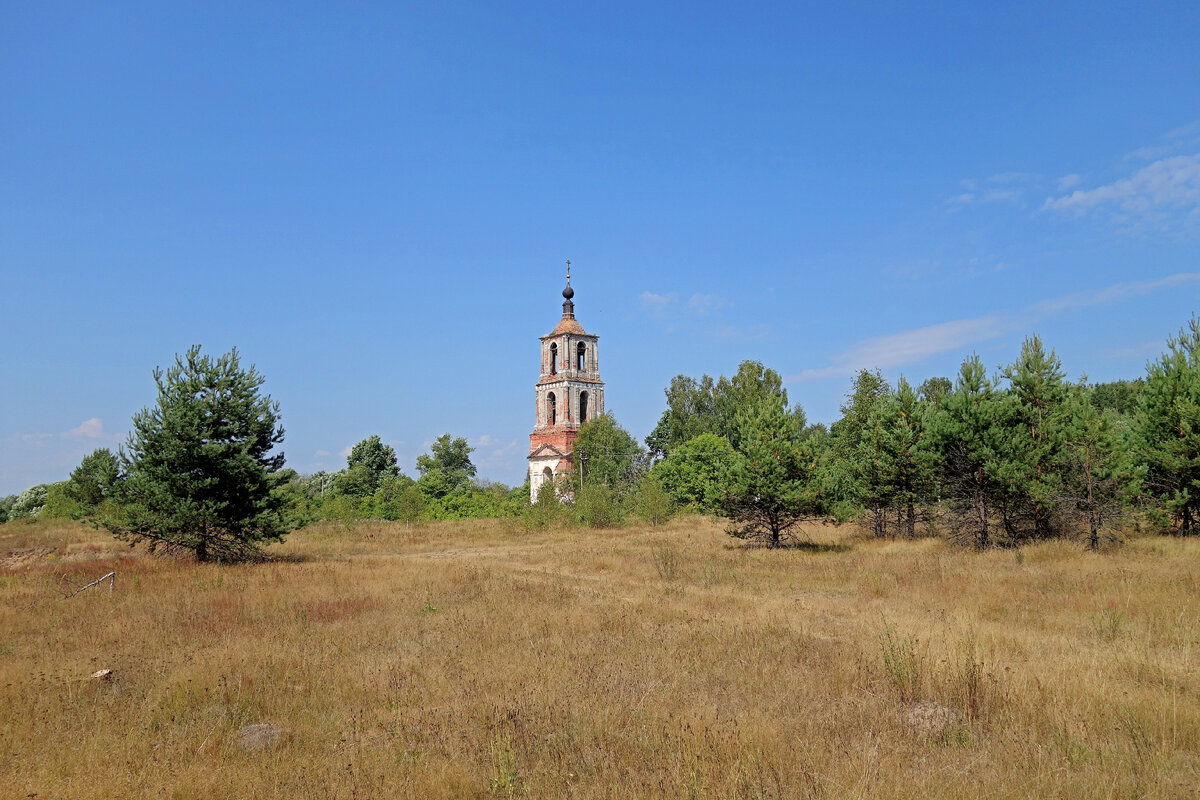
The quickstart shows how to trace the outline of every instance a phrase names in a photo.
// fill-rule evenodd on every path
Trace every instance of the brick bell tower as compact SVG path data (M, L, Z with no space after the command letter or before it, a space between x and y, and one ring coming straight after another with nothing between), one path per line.
M531 501L536 501L540 486L573 469L573 449L582 423L604 412L604 384L598 370L598 336L586 333L575 317L573 298L574 292L570 285L570 263L568 259L562 318L551 333L540 338L541 360L540 376L536 386L536 423L530 437L529 470Z

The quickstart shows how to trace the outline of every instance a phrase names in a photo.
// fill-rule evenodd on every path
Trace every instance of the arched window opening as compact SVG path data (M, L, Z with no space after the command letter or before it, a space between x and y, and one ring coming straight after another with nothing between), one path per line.
M582 423L587 421L588 417L588 392L585 391L580 394L579 404L580 408L580 422Z
M550 374L557 374L558 348L556 343L552 343L550 346L550 366L549 370Z
M556 425L556 396L552 392L547 395L547 419L549 425Z
M585 368L586 346L583 342L579 342L577 349L577 369L583 371Z

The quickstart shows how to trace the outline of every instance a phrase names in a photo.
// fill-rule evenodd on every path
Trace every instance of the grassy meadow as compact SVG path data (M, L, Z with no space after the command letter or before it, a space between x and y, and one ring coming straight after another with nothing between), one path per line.
M1200 782L1200 540L1136 537L1111 554L1094 554L1065 541L982 554L937 540L873 541L851 527L810 529L808 546L776 552L743 547L706 519L682 518L658 528L528 531L499 521L313 527L294 534L264 563L222 566L144 555L87 528L63 522L0 526L0 798L689 798L1194 797ZM256 750L239 744L239 730L258 722L281 726L278 740ZM67 599L65 594L113 569L117 579ZM88 678L99 669L114 670L110 680Z

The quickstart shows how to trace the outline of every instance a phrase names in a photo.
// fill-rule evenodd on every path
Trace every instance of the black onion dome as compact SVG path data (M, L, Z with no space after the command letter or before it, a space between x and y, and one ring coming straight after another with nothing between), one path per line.
M574 297L574 291L569 283L568 283L562 294L565 299L570 300Z

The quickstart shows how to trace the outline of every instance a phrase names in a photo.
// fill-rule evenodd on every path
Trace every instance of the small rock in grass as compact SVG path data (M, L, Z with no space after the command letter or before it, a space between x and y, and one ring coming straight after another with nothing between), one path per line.
M962 724L964 717L960 711L929 701L921 701L911 705L902 713L902 719L911 729L920 734L937 734L949 728Z
M101 669L91 674L90 679L101 681L110 682L113 680L114 673L112 669Z
M244 726L239 730L236 741L239 747L248 751L258 751L271 748L282 742L286 729L282 726L271 723L258 723Z

